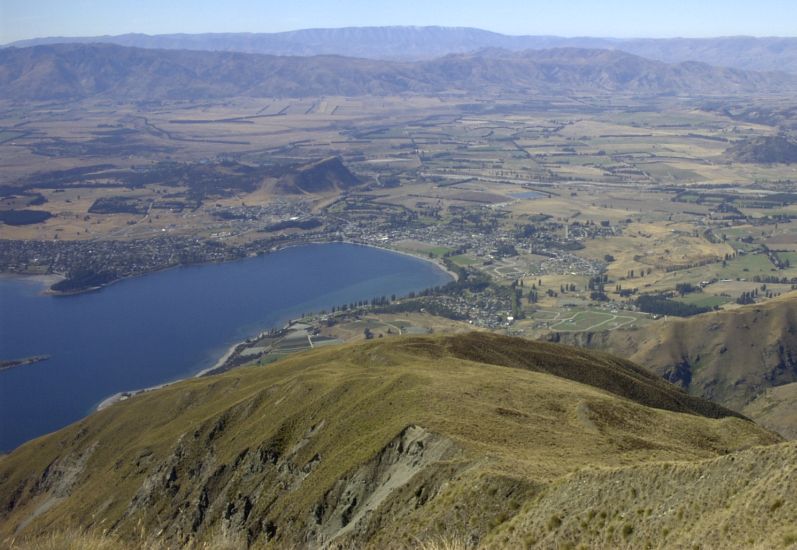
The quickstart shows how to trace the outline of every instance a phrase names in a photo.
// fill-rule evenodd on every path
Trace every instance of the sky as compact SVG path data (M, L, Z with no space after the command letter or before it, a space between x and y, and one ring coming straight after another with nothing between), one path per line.
M219 32L275 32L307 28L359 26L414 25L468 26L509 34L618 37L703 37L736 35L773 36L797 36L797 0L426 0L49 0L0 0L0 43L45 36L91 36L134 32L150 34Z

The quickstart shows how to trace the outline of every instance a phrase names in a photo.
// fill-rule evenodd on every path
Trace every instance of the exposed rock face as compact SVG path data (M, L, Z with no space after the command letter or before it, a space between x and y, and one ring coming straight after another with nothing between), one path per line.
M370 516L402 486L413 483L416 475L428 468L434 468L436 463L455 454L456 446L449 439L433 434L418 426L409 426L367 463L345 477L338 480L334 486L313 509L312 520L318 528L312 526L308 532L308 539L319 544L325 544L350 533L361 534L367 530ZM436 491L421 484L416 492L414 507L422 505Z
M48 536L61 529L93 530L134 546L154 542L169 547L210 544L223 534L238 547L358 548L413 547L420 541L455 536L473 547L501 534L501 524L534 506L543 491L554 494L570 475L580 470L623 467L619 477L639 475L640 468L679 460L698 465L751 446L777 444L780 438L723 408L687 394L634 364L603 354L483 333L445 337L402 337L309 351L263 367L240 368L215 376L184 381L119 402L63 430L28 443L0 459L0 539ZM769 462L776 471L782 456L773 450ZM780 522L766 532L780 535Z
M272 516L278 512L279 500L282 495L300 491L305 480L323 460L317 452L307 461L300 460L298 454L324 426L322 422L308 430L296 443L286 449L286 442L281 435L263 443L256 448L243 450L229 463L221 462L213 442L223 434L230 419L237 417L240 411L233 411L210 424L200 427L190 435L182 436L167 459L153 468L127 507L124 517L135 518L144 515L153 519L168 514L173 518L163 528L161 534L165 539L186 541L208 534L211 529L220 529L250 543L278 538L280 534Z

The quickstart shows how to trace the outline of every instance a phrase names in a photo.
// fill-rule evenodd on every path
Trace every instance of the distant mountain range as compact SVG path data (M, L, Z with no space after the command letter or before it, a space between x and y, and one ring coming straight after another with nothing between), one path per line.
M780 73L766 73L714 67L696 62L668 64L613 50L562 48L519 52L491 49L468 54L452 54L432 60L412 62L383 61L335 56L278 56L238 53L140 49L107 44L60 44L45 46L0 49L0 97L18 100L69 100L98 96L117 100L192 99L240 96L261 97L305 97L325 95L386 95L406 93L535 94L587 93L595 94L626 92L647 95L673 94L706 95L797 90L797 76Z
M138 34L86 37L52 37L18 41L8 45L19 47L65 43L110 43L125 46L155 49L179 49L304 56L321 55L336 55L377 59L410 60L430 59L453 53L465 53L487 48L498 48L515 51L571 47L593 49L614 49L670 63L693 61L746 70L768 71L775 70L797 73L797 37L772 37L760 38L743 36L710 38L626 39L584 37L569 38L552 36L511 36L474 28L384 26L329 29L308 29L276 33L229 33L152 35Z

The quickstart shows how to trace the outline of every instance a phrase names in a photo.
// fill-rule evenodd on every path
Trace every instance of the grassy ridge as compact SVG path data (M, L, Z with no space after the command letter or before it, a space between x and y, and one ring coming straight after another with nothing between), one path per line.
M123 541L147 540L153 544L204 543L225 532L257 546L316 545L330 540L410 545L440 537L470 536L482 540L558 479L582 468L616 468L667 461L711 459L742 448L779 442L779 438L747 421L724 412L675 390L628 362L565 347L475 333L452 337L409 337L309 351L265 367L239 369L217 376L186 381L121 402L60 431L33 441L0 459L0 536L19 540L65 529L106 529Z
M695 463L652 464L619 469L587 470L566 477L550 486L510 521L491 534L489 547L522 547L534 544L543 547L579 546L625 548L788 548L797 543L797 512L794 505L797 488L797 442L777 446L752 449L712 460Z
M713 312L683 320L674 320L633 331L618 331L594 336L589 346L606 350L651 368L656 373L686 388L691 395L699 396L749 414L767 412L760 406L745 408L769 389L797 382L797 357L792 350L797 349L797 293L792 292L762 304L754 304L727 311ZM781 407L784 414L755 415L754 419L761 418L765 426L783 433L791 433L791 420L795 406Z

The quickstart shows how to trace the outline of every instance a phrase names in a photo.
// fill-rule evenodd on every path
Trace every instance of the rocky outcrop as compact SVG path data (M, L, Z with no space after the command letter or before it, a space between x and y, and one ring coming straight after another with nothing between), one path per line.
M341 537L356 539L358 534L366 533L371 515L400 488L413 482L416 475L428 468L434 468L436 463L456 453L456 446L450 440L431 433L419 426L410 426L405 429L370 461L353 472L337 481L313 510L307 540L326 545ZM410 509L421 506L435 493L436 489L420 484Z

